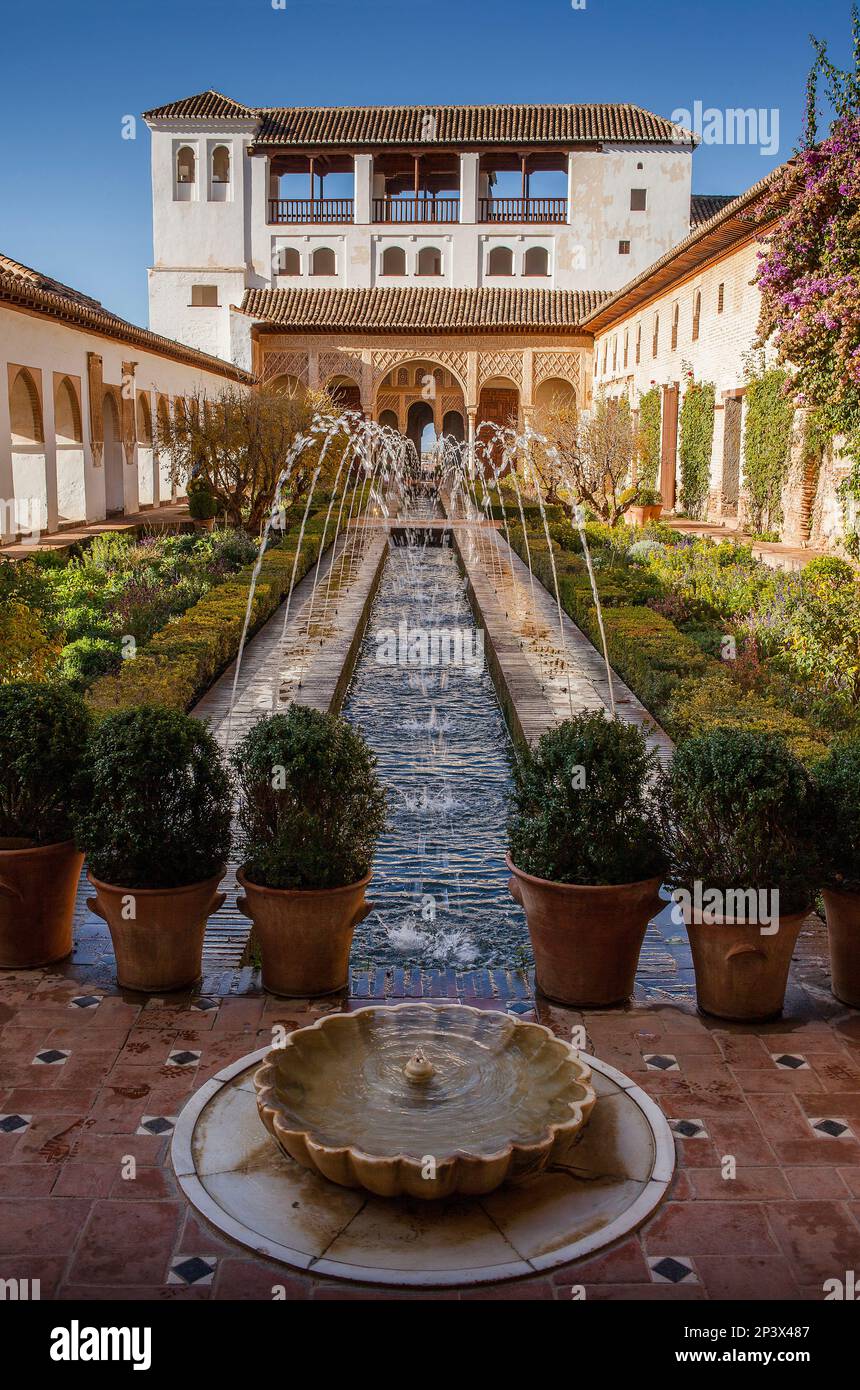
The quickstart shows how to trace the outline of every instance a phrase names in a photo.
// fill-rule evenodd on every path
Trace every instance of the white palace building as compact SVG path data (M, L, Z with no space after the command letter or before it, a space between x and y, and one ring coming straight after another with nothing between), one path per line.
M663 389L663 505L674 508L680 398L689 369L717 386L710 515L728 525L743 519L743 411L745 360L756 335L755 245L765 231L748 218L759 187L738 198L691 194L695 135L662 117L628 104L253 108L211 90L145 112L151 132L154 262L149 274L150 332L126 323L78 293L0 257L0 349L6 358L7 392L0 391L0 497L41 496L50 527L159 504L171 497L163 462L153 455L151 418L197 388L216 393L226 379L328 389L344 403L419 440L428 426L461 439L473 439L484 421L524 424L544 402L563 393L587 408L595 388L627 394L635 411L639 395L655 383ZM789 537L801 543L829 538L839 526L837 464L800 479L785 510Z

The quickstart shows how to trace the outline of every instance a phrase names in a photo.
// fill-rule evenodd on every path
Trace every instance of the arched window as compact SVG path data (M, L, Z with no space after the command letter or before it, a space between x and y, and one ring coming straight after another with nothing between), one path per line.
M179 148L176 157L176 179L178 184L194 184L196 177L196 157L193 148L187 145Z
M219 145L212 151L212 182L218 184L227 184L230 180L230 152L227 146Z
M417 272L419 276L437 276L442 274L442 255L440 249L433 247L423 247L419 250Z
M533 246L526 250L524 262L524 275L529 276L549 276L549 253L545 247Z
M301 259L299 250L291 247L283 247L279 250L277 273L281 275L297 276L301 274ZM318 271L314 273L323 273Z
M63 377L56 389L55 402L55 431L58 443L65 444L81 444L83 437L80 408L76 392L72 383L67 377Z
M144 446L151 446L153 441L152 434L152 420L151 409L148 394L141 391L138 395L137 408L137 426L138 442Z
M510 248L503 246L495 246L490 251L488 261L488 275L493 276L508 276L513 275L513 253Z
M396 430L398 429L398 418L396 412L387 408L381 412L379 418L379 425Z
M12 442L20 444L31 444L43 442L44 438L41 405L36 385L33 377L27 369L21 369L15 378L10 395L10 415Z
M701 305L701 292L697 291L694 298L693 318L692 329L692 337L693 341L698 340L700 329Z
M423 386L428 379L432 380L432 375L428 373L427 368L423 366L420 366L415 369L414 378L415 385L420 387Z
M400 387L404 387L408 385L408 370L405 368L399 368L397 375L397 385Z
M336 272L336 262L334 249L326 247L316 248L313 253L311 263L311 274L318 276L335 276Z
M389 246L384 249L382 259L382 275L406 275L406 254L404 248L397 246Z

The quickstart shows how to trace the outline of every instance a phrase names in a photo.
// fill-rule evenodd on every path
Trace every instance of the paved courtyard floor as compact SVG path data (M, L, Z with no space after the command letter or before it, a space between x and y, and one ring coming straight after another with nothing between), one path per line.
M399 1298L570 1299L573 1286L583 1286L588 1299L821 1299L823 1282L857 1268L860 1260L860 1014L841 1008L828 992L823 925L811 917L800 939L784 1020L765 1025L739 1026L697 1016L692 999L661 997L641 975L635 1003L627 1009L580 1014L536 1000L536 1016L564 1037L580 1022L587 1028L590 1051L635 1079L660 1104L674 1131L679 1164L667 1200L637 1233L597 1256L548 1274L511 1283L419 1295L313 1278L254 1255L210 1229L181 1196L168 1159L173 1123L193 1091L227 1064L268 1043L275 1025L302 1026L329 1010L364 1006L373 992L315 1002L277 1000L261 992L255 971L227 972L221 990L152 999L93 982L93 966L73 959L60 967L0 975L0 1278L39 1278L43 1299L269 1299L279 1284L289 1299ZM434 979L404 977L410 992L521 1012L531 1007L525 977L440 974ZM382 993L394 999L395 972Z

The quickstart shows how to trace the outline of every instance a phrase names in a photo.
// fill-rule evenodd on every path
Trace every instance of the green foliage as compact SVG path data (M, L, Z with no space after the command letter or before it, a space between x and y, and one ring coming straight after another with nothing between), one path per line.
M697 880L705 890L778 889L780 912L791 913L808 908L817 885L817 868L811 846L816 816L815 786L809 772L778 736L724 727L685 742L676 749L672 762L659 781L658 800L663 843L669 862L669 882L692 893Z
M240 787L238 826L245 873L252 882L275 889L328 889L354 884L369 872L377 839L385 827L386 796L376 771L376 760L361 734L342 718L293 704L286 713L262 720L250 730L231 757Z
M546 732L533 749L525 749L516 765L509 829L510 854L515 865L524 872L550 881L591 885L637 882L661 873L664 863L653 826L648 781L655 767L655 755L648 750L644 736L635 725L605 719L602 714L583 714Z
M680 429L679 452L681 464L681 482L680 501L685 512L692 517L701 517L704 513L710 487L710 470L714 423L715 383L690 381L685 391L680 413Z
M767 370L762 369L752 374L748 384L744 431L744 472L751 521L754 530L779 529L782 521L781 497L789 472L794 404L785 393L788 373L778 368Z
M187 494L189 515L196 520L206 520L213 519L218 513L218 500L205 482L193 482L188 483Z
M39 846L71 838L70 818L76 800L86 788L82 774L90 731L90 718L79 696L61 687L22 682L0 686L0 838L32 838Z
M661 395L659 387L653 386L639 397L638 478L647 489L654 489L656 485L661 455Z
M249 566L225 582L209 591L197 604L157 634L134 658L124 661L119 671L101 678L89 689L88 704L99 713L141 704L161 705L174 710L186 711L237 654L246 613L253 566ZM265 552L252 604L250 627L251 634L273 613L288 593L296 557L297 535L291 535L278 547ZM296 567L296 583L308 572L319 554L320 536L306 533Z
M76 840L86 854L92 876L106 883L132 889L171 888L208 880L226 861L230 852L232 784L213 736L201 721L173 711L143 707L127 709L108 716L97 725L91 739L88 763L91 793L75 816Z
M677 741L707 733L717 728L731 728L779 736L793 753L806 764L815 763L826 751L826 743L819 732L809 721L753 689L743 689L732 675L729 663L712 661L701 675L691 680L680 681L675 684L660 715L661 722Z
M821 813L818 820L818 841L824 873L831 886L847 891L860 892L860 738L834 745L826 757L814 770L819 790Z
M116 668L121 656L118 639L111 640L88 636L83 636L68 644L62 649L60 671L62 678L78 690L83 690L96 678Z

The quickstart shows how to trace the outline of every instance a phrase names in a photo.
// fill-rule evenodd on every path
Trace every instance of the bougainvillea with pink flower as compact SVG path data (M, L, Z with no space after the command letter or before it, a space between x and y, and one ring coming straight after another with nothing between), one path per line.
M756 220L777 219L768 235L768 246L760 252L756 281L763 297L759 331L762 342L773 334L780 361L791 367L790 387L799 405L812 406L831 432L848 435L850 450L860 465L860 15L855 5L852 11L854 71L840 71L829 61L825 46L813 39L817 57L809 81L805 146L776 174L756 212ZM823 76L834 118L825 139L817 140L816 115L818 82Z

